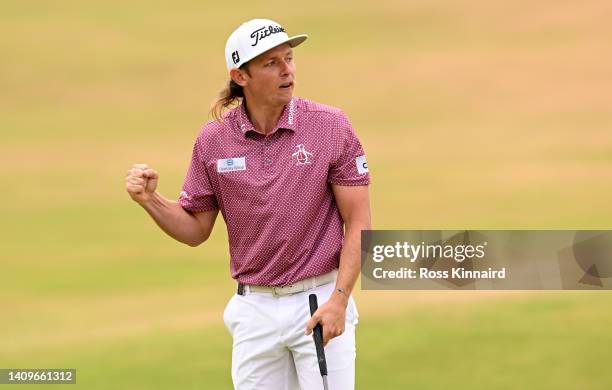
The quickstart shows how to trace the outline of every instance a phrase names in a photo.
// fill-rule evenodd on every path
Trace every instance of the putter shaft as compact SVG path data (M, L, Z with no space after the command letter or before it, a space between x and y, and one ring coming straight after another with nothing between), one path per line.
M321 324L317 324L313 330L313 336L315 344L316 351L318 363L320 371L323 381L324 389L327 390L328 389L327 378L327 367L323 343L322 328ZM316 294L310 294L309 297L309 301L311 316L314 314L318 307L317 298Z

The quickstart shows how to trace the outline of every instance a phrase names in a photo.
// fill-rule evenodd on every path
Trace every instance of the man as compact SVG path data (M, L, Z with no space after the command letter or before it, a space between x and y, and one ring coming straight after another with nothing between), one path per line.
M126 188L131 197L143 207L168 235L191 246L197 246L209 237L220 209L228 229L231 273L238 283L238 289L225 308L224 320L233 338L232 379L236 389L322 389L314 344L310 334L317 323L322 325L328 368L328 381L332 389L354 389L355 329L359 316L350 294L360 271L360 231L370 228L369 175L363 150L346 115L337 109L293 96L295 77L293 48L307 39L306 35L290 37L278 23L264 19L255 19L243 24L231 34L226 45L226 62L231 80L212 110L217 119L204 125L195 143L192 158L178 203L167 199L156 191L158 173L145 164L135 164L128 172ZM316 293L321 306L310 319L308 294ZM242 103L221 117L222 110L237 102Z

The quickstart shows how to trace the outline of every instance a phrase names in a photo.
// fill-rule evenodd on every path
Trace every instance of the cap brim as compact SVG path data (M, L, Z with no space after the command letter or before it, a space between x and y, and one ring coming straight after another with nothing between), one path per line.
M305 41L308 37L308 35L306 34L302 34L296 36L290 37L288 41L286 41L291 47L295 47L299 45Z

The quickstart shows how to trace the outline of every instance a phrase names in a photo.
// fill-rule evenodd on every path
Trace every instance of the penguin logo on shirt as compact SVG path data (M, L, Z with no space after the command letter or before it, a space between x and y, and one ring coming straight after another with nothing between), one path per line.
M312 162L312 158L313 154L307 151L306 150L303 144L299 144L301 145L296 145L297 151L291 155L296 158L297 164L295 165L300 165L311 164Z

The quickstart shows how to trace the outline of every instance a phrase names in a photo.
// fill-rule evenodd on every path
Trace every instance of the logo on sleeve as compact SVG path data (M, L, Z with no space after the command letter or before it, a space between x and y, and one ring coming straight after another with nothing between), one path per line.
M245 157L236 157L232 158L218 159L217 162L217 172L222 172L242 171L246 170L246 166Z
M368 172L369 172L365 154L363 155L361 156L356 157L356 164L357 170L359 174L364 174Z

